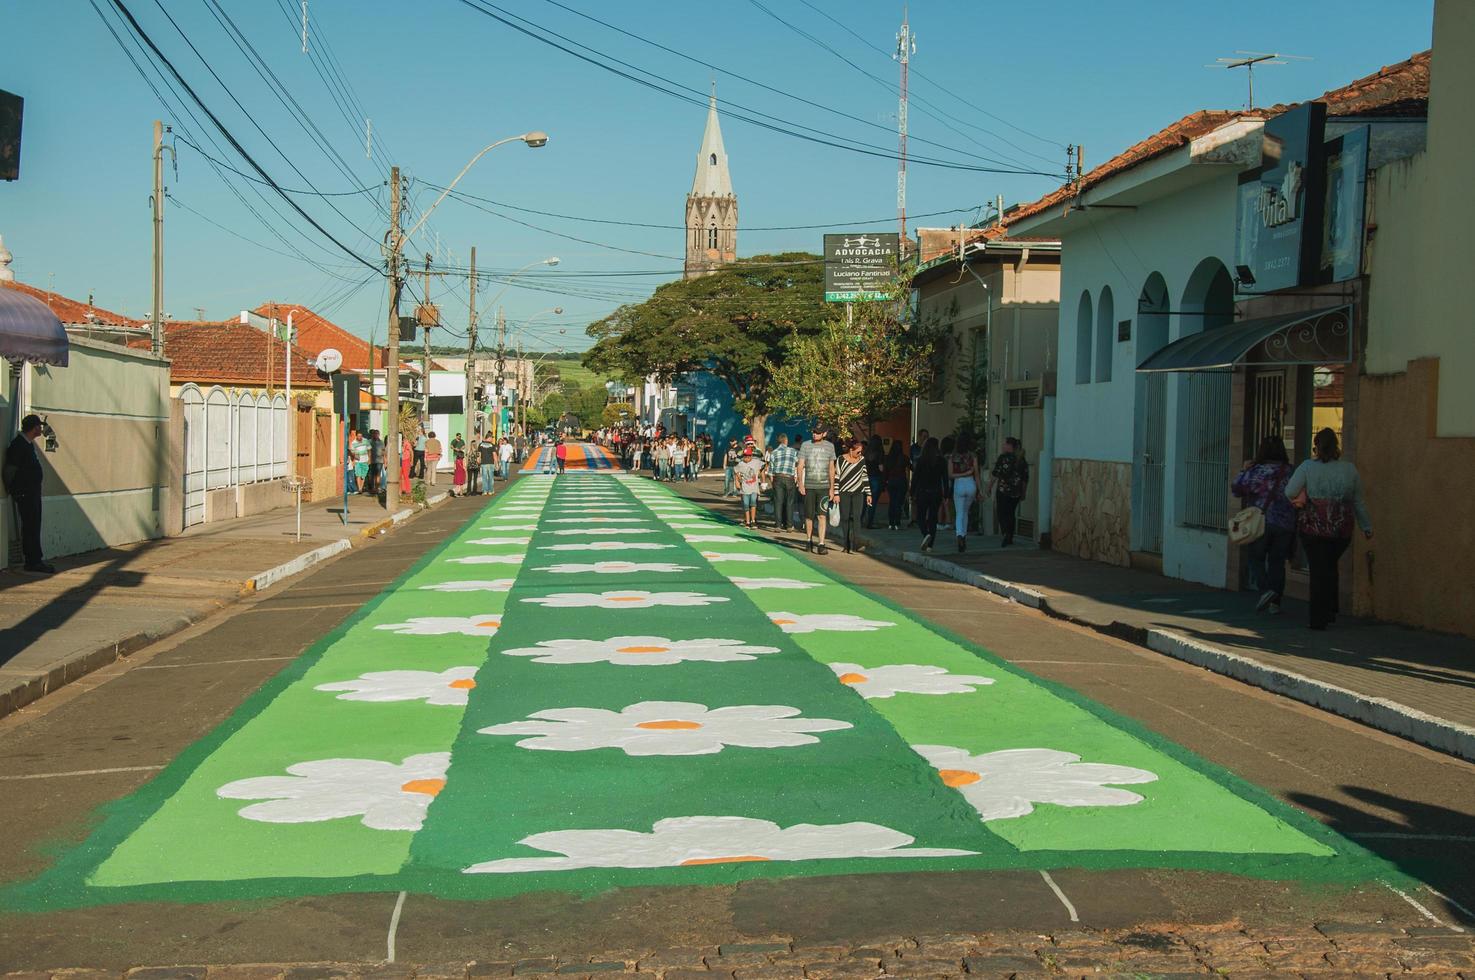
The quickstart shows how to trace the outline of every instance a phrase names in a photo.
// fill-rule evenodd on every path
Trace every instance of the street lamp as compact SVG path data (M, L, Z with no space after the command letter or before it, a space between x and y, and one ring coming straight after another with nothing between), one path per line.
M390 289L388 308L388 336L389 348L386 369L386 386L388 425L392 427L393 439L386 438L385 445L393 449L393 456L396 461L400 458L399 407L399 314L401 282L400 267L404 243L422 227L432 213L478 160L493 149L506 143L520 141L533 149L547 145L549 136L543 131L531 131L526 133L502 139L490 144L473 156L407 234L400 229L400 176L398 166L393 167L391 173L392 223L389 237L388 274ZM386 481L386 507L391 514L398 511L400 480Z

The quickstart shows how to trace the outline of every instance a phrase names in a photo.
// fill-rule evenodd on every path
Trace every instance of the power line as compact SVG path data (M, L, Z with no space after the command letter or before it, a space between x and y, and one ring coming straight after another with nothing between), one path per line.
M509 18L531 22L501 10L485 0L457 0L463 5L516 31L588 64L652 90L687 103L705 108L708 96L689 87L607 55L601 56L649 77L643 78L573 49L553 38L594 51L546 28L538 27L539 33L519 25ZM781 119L727 100L722 100L729 118L808 142L884 159L896 160L894 151L842 137L829 138L811 135L800 130L820 131ZM938 168L983 173L1032 175L1059 178L1059 173L1034 170L984 167L963 162L942 160L928 157L913 157L913 162ZM776 119L781 125L765 121L757 116ZM674 88L667 88L648 79L655 79Z
M293 198L285 193L203 101L178 70L141 26L121 0L109 0L127 22L130 29L148 47L155 57L165 66L191 99L206 115L221 134L261 178L267 182L293 210L348 256L366 267L377 271L377 267L352 251L297 204Z
M241 177L264 186L271 186L271 184L236 168L226 162L214 157L189 139L177 137L178 141L190 147L207 159ZM375 192L383 184L367 186L353 190L333 192L287 188L281 188L285 193L319 197L352 196Z

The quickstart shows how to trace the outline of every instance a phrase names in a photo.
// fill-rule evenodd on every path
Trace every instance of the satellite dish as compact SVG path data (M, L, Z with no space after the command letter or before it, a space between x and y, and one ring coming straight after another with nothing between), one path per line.
M321 373L330 374L336 372L341 368L343 359L341 352L333 348L327 348L320 352L316 359L316 367Z

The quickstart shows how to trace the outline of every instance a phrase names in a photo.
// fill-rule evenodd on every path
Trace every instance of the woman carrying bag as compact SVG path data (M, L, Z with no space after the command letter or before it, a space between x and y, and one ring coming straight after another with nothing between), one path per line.
M1310 601L1309 624L1312 630L1324 630L1335 618L1338 611L1339 581L1338 563L1351 541L1354 519L1366 538L1372 539L1373 533L1357 470L1350 462L1342 460L1336 432L1325 427L1314 438L1315 457L1302 463L1288 481L1284 495L1299 508L1298 528L1307 557L1310 577Z
M1279 614L1285 588L1286 565L1295 548L1297 515L1286 495L1286 485L1293 472L1282 438L1269 434L1261 442L1255 457L1247 462L1232 483L1232 493L1241 499L1245 507L1258 509L1263 520L1263 534L1247 543L1251 586L1262 591L1255 609Z
M843 535L845 553L849 554L858 551L857 532L866 510L873 506L874 500L870 486L868 469L864 455L864 442L855 436L850 441L847 451L839 458L836 482L839 495L838 508L840 529Z

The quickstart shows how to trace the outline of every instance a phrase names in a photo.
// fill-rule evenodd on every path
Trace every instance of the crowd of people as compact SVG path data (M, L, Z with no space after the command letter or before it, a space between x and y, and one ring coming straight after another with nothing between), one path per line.
M826 426L816 425L808 437L791 443L788 433L780 433L774 446L760 451L752 437L731 444L724 455L724 496L741 498L744 526L758 527L759 498L769 494L774 528L781 533L804 529L807 550L826 555L832 526L848 553L858 549L859 529L876 527L884 495L886 527L893 530L912 525L919 529L922 551L933 550L940 526L952 525L958 552L965 551L975 502L981 495L993 500L1005 547L1013 543L1016 512L1029 484L1029 465L1018 440L1010 437L988 472L987 483L970 434L962 433L939 440L922 429L909 447L904 440L880 437L837 439ZM658 478L681 479L683 471L662 469L662 459L669 459L672 449L657 439L653 457ZM693 448L679 449L683 440L672 440L682 461L691 459Z
M648 436L640 435L617 441L612 448L618 452L622 465L627 471L638 472L649 470L656 479L665 482L691 481L696 479L703 469L711 468L712 442L710 436L702 435L694 439L658 431Z
M511 478L512 467L526 458L529 443L521 434L497 438L485 433L469 442L457 432L446 446L435 432L420 426L413 438L403 439L399 471L400 493L411 493L414 480L422 480L428 486L436 486L443 473L441 465L449 448L451 495L476 495L494 493L496 479L505 481ZM344 471L346 492L366 496L378 496L384 491L388 477L387 445L378 428L363 431L350 429Z

